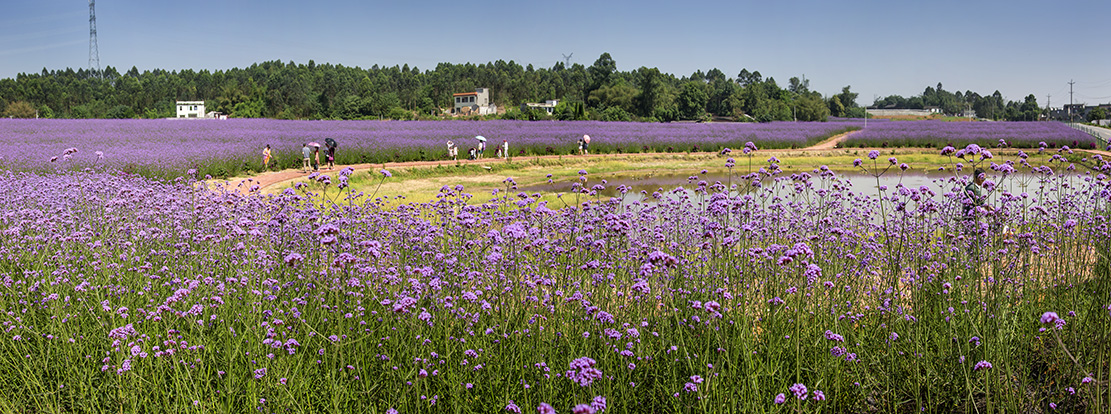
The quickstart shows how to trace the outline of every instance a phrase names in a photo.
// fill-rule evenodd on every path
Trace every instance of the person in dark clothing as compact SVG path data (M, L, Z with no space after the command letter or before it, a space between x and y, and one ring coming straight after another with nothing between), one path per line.
M975 220L975 212L977 207L984 206L985 198L982 194L982 186L986 178L986 174L983 169L975 169L972 182L966 185L963 192L965 197L970 201L963 203L962 214L962 220ZM985 207L990 210L993 207L989 205Z

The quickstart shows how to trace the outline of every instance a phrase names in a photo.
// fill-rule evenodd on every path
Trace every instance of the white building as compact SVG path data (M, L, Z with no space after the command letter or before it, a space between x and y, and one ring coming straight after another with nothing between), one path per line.
M489 99L489 92L488 88L477 88L475 92L459 93L453 94L454 102L453 114L462 115L483 115L496 114L496 106L490 104Z
M206 116L205 108L205 101L176 101L177 111L177 118L201 118Z
M548 115L552 115L556 106L558 105L558 100L547 100L543 103L523 103L521 106L521 110L524 111L535 108L536 109L544 110Z

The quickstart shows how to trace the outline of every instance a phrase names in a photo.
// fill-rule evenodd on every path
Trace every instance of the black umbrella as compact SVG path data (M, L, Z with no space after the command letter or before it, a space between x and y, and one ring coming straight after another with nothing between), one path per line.
M335 148L338 146L336 141L332 138L326 138L325 141L326 146L330 147L331 148Z

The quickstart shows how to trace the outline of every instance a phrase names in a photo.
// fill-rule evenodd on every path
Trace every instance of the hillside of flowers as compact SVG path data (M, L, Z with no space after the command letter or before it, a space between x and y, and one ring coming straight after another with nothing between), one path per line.
M1044 145L1054 149L1064 147L1088 149L1102 148L1094 137L1059 122L995 122L893 121L891 122L870 122L864 130L851 136L844 142L844 146L873 148L882 147L915 147L940 148L948 145L963 147L972 144L987 147L995 146L1001 138L1010 146L1020 148L1037 148Z
M860 121L821 122L729 123L671 123L482 121L291 121L264 119L194 120L0 119L0 167L17 170L50 171L59 168L55 163L68 148L96 150L66 155L67 166L105 165L146 176L174 178L193 168L203 176L225 177L262 170L262 149L270 144L278 168L297 168L301 166L301 147L310 142L324 143L325 138L334 138L340 145L335 157L338 164L375 163L447 159L447 142L451 141L461 148L460 155L465 157L468 148L478 146L477 135L486 137L491 148L507 139L513 156L578 154L577 140L584 135L591 135L590 153L694 152L703 151L715 152L728 147L737 148L751 140L765 148L801 148L843 132L860 129Z
M159 412L596 413L1105 412L1111 407L1111 297L1108 163L1046 149L1054 156L995 163L990 150L962 146L948 177L918 188L878 187L846 181L824 166L809 173L786 174L772 157L752 174L737 174L731 185L692 178L690 187L652 193L637 203L596 195L609 184L581 170L577 191L557 197L519 192L510 177L496 194L470 194L465 187L444 187L433 202L418 204L352 192L345 184L355 171L312 176L312 183L271 196L204 187L191 176L160 182L120 171L0 172L0 375L0 410L12 412ZM874 151L854 164L866 174L899 174L905 166ZM973 167L988 170L983 206L962 195ZM340 197L320 197L325 187L346 190ZM391 180L384 170L371 172L379 180Z

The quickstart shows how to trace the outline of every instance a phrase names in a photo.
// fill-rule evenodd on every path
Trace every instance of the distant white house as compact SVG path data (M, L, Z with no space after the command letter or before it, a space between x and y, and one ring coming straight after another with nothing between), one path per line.
M554 113L554 109L558 104L558 100L547 100L543 103L523 103L521 106L521 110L524 111L531 109L538 109L546 111L546 113L550 115Z
M453 114L460 115L483 115L496 114L497 110L495 105L491 105L489 99L489 92L488 88L477 88L475 92L457 93L453 95L454 101Z
M205 108L205 101L177 101L176 104L177 108L176 115L177 118L201 118L206 116Z
M177 110L175 118L182 119L227 119L227 115L220 112L213 111L209 112L205 111L205 101L176 101Z

